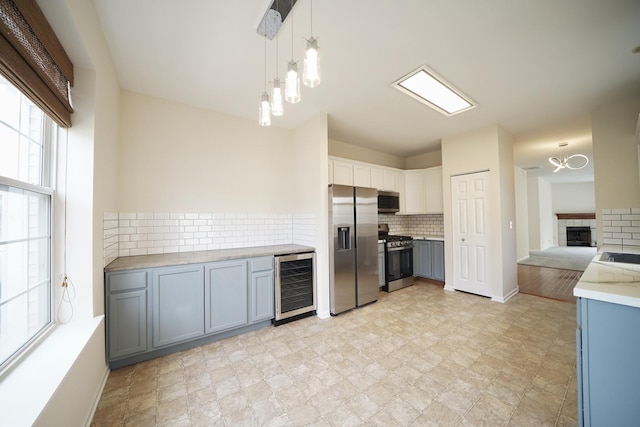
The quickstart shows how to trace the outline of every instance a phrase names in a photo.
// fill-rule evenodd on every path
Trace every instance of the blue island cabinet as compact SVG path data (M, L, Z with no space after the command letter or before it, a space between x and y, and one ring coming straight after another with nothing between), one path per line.
M578 411L579 426L640 426L640 308L585 298L579 298L577 304L577 315L578 327L576 333L577 355Z

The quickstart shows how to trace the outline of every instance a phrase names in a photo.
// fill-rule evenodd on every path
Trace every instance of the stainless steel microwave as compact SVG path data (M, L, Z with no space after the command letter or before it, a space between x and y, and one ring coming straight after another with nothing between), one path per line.
M395 213L400 211L399 192L378 191L378 213Z

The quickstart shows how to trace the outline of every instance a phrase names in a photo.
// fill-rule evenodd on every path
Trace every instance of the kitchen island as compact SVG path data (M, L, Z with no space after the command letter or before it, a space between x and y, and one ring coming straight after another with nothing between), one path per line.
M577 317L576 346L578 390L578 420L580 426L616 425L617 426L636 425L640 417L640 369L638 369L638 357L640 350L640 265L624 263L601 261L602 252L640 252L622 248L608 247L600 250L586 269L574 290L574 295L578 297L577 306Z
M232 249L125 257L117 258L105 268L106 342L107 360L111 368L121 367L239 334L270 325L274 315L274 256L315 252L313 247L291 244Z

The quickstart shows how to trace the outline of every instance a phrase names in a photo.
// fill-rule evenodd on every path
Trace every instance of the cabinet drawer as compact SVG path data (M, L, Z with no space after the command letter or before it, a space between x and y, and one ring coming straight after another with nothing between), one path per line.
M273 257L262 257L260 258L254 258L250 260L250 271L253 272L268 270L273 270Z
M107 276L107 292L113 292L137 289L145 288L147 284L147 271L128 271L130 272L109 273Z

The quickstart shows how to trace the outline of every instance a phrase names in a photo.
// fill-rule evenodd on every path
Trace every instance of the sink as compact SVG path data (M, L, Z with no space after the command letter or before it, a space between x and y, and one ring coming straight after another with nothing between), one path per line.
M633 264L640 264L640 254L625 253L609 252L603 252L599 260L606 262L624 263Z

